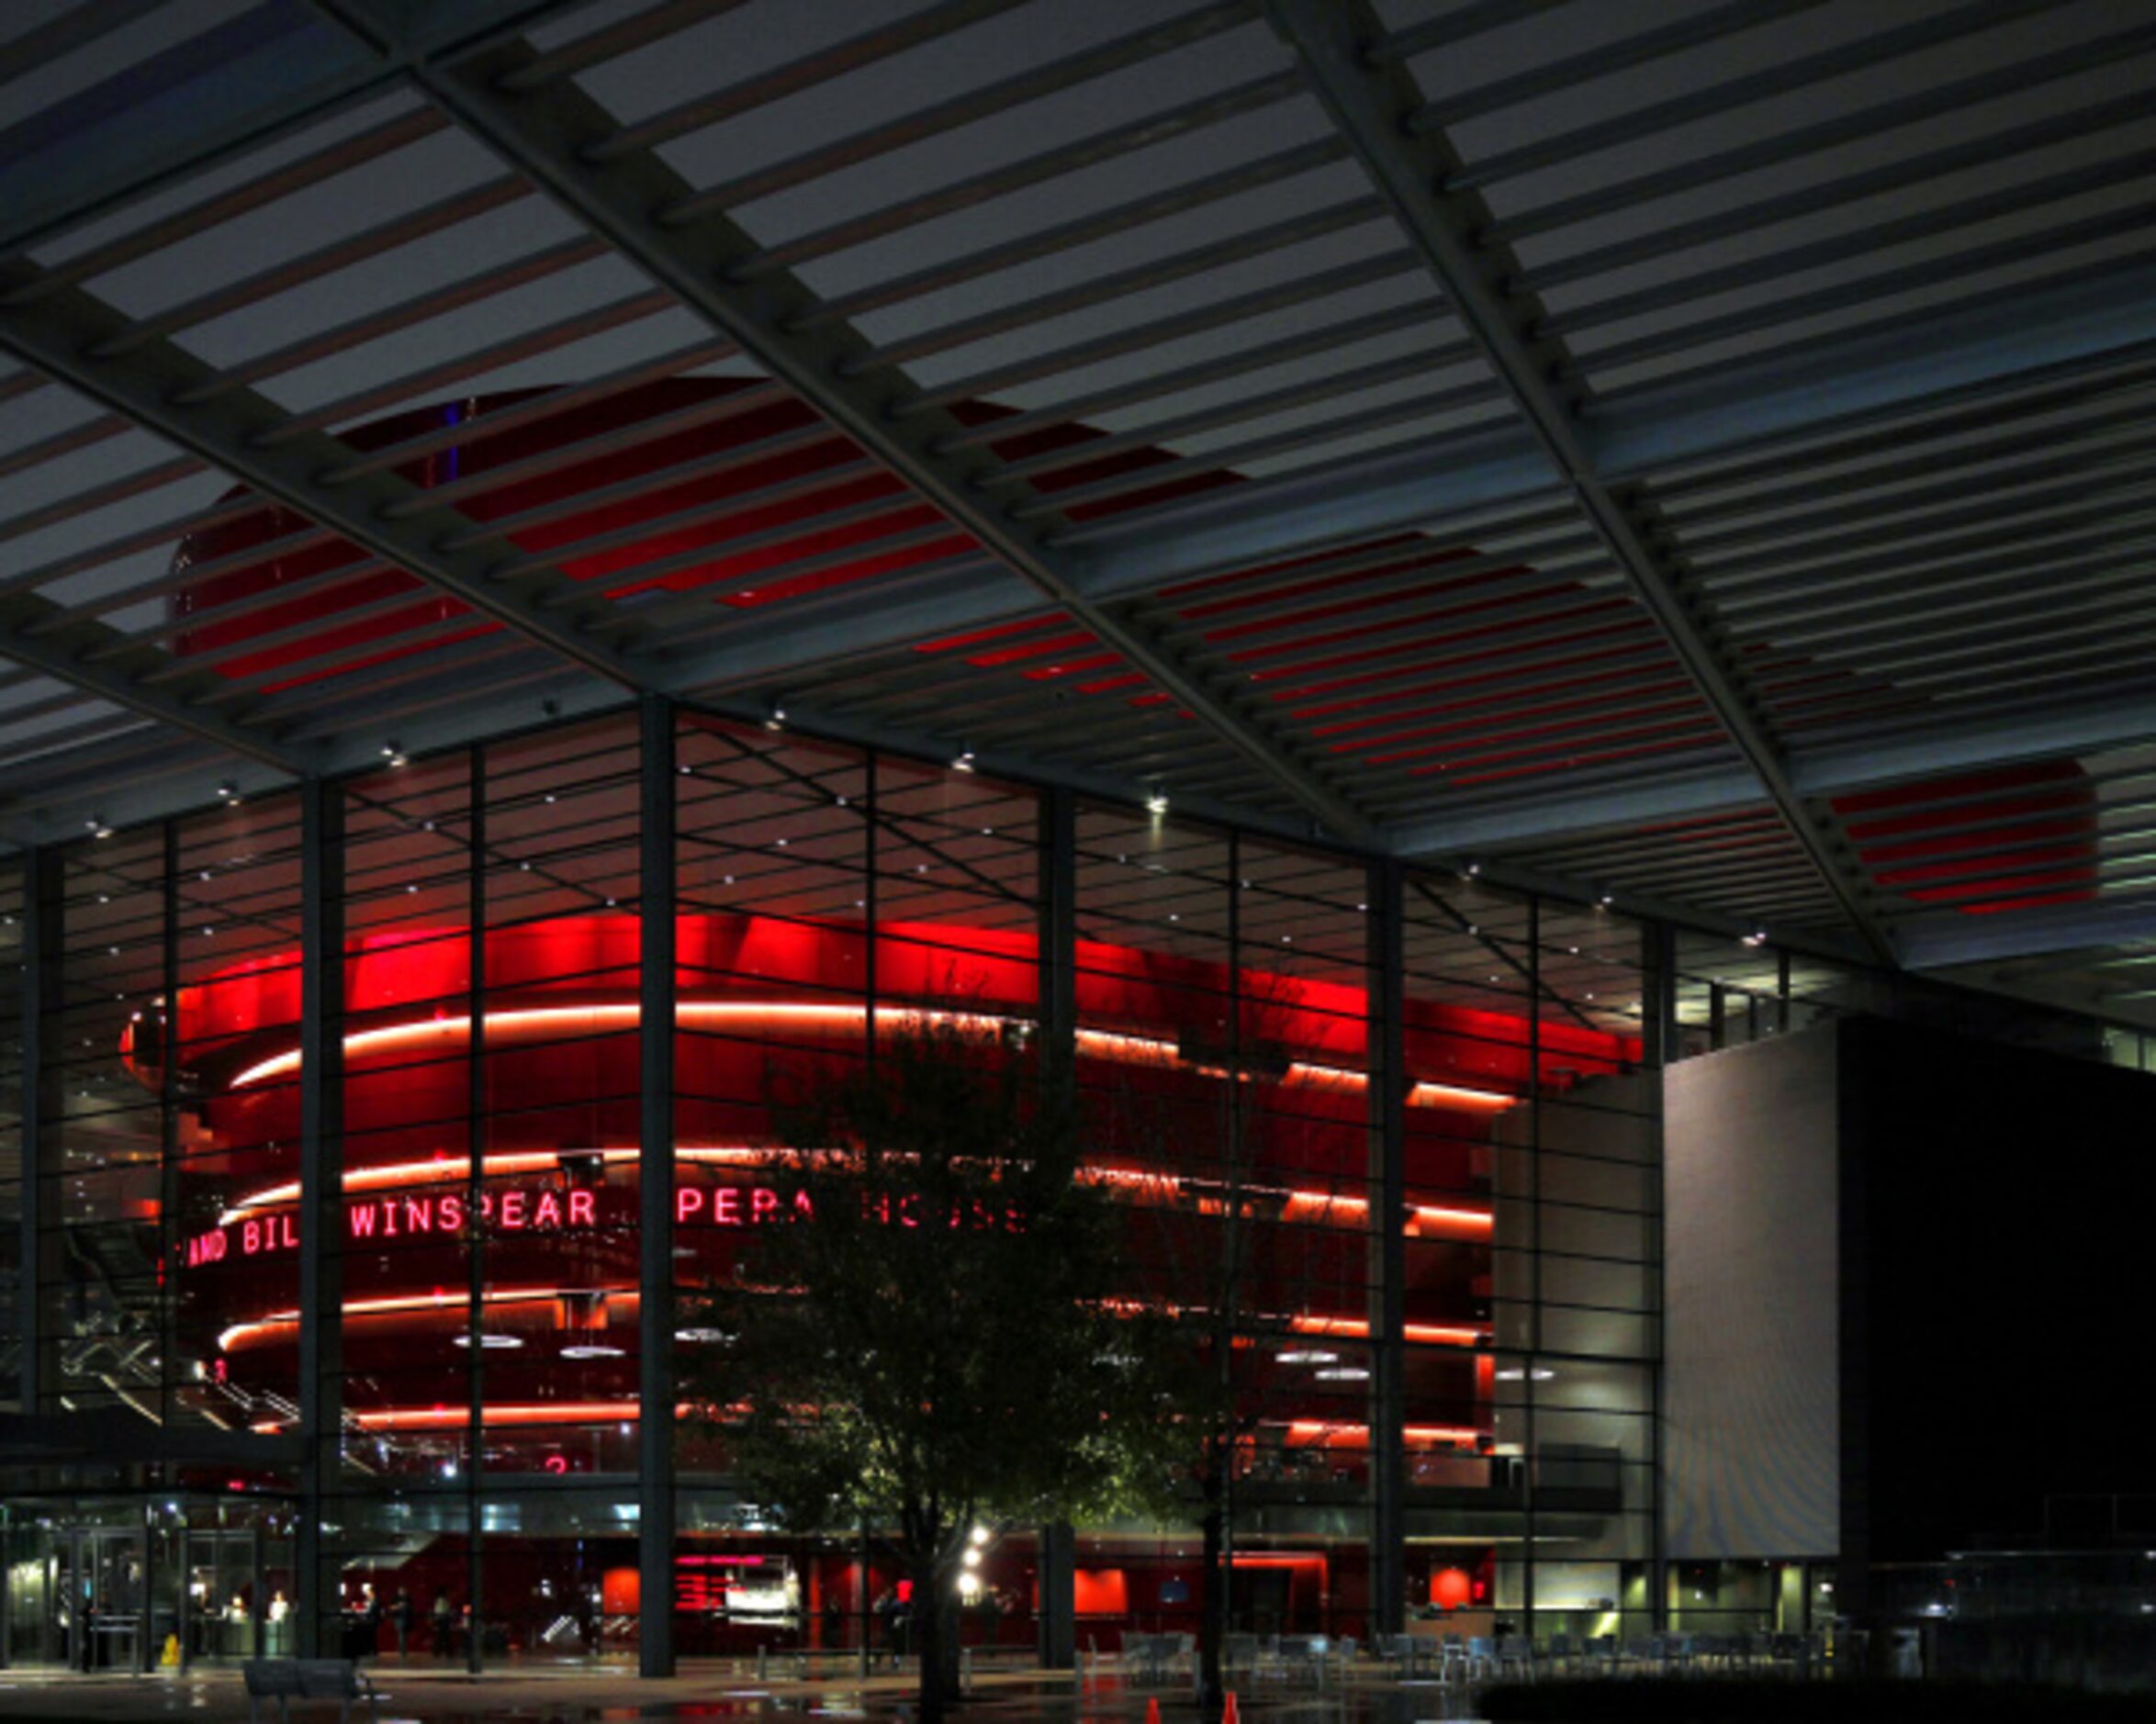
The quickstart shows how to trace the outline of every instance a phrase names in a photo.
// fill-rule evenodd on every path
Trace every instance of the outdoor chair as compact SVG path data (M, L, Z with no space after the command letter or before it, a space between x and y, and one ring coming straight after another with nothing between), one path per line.
M241 1668L253 1721L257 1716L261 1698L275 1698L281 1724L287 1716L291 1701L335 1701L339 1705L341 1719L349 1719L352 1700L365 1699L372 1718L378 1715L379 1692L354 1661L342 1659L319 1660L246 1660Z

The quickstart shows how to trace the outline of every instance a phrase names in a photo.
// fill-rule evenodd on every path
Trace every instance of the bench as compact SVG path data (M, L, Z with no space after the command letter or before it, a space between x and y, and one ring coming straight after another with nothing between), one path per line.
M261 1698L276 1699L280 1724L286 1718L288 1704L294 1700L333 1700L339 1703L341 1719L348 1719L351 1702L356 1698L367 1700L371 1717L376 1715L380 1694L354 1661L335 1659L261 1659L245 1661L241 1668L249 1698L251 1724L256 1718Z

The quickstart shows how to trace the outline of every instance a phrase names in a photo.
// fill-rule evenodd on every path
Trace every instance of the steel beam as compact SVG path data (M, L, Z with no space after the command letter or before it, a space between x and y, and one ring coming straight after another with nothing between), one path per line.
M682 207L694 190L652 150L621 146L617 123L584 93L567 81L512 89L535 55L526 44L510 44L450 64L413 54L369 0L323 0L329 9L370 40L391 43L418 84L458 123L768 369L996 556L1129 660L1337 835L1367 844L1377 836L1369 820L1325 782L1258 700L1217 687L1086 594L1072 565L1048 543L1049 523L1022 523L1016 513L1039 503L1040 494L1021 481L992 477L993 460L983 453L941 453L965 428L943 409L924 409L895 418L888 409L915 392L903 371L876 360L868 340L843 319L817 317L818 299L790 269L745 266L763 250L724 214L700 212L695 221L668 226L661 213Z
M1900 737L1822 748L1799 756L1792 767L1801 789L1809 796L1833 795L1969 769L1990 767L2136 745L2156 739L2156 696L2144 693L2122 699L2101 700L1933 728Z
M635 691L652 687L652 661L615 644L635 629L625 612L549 567L497 578L498 554L452 539L476 531L476 523L455 509L429 500L425 489L387 470L368 468L327 484L324 474L354 465L354 451L323 431L296 428L290 415L257 391L230 386L220 372L168 340L137 341L129 319L80 288L64 287L0 305L0 349L107 406L274 499L579 667ZM35 285L37 271L24 263L8 269L0 285Z
M2144 897L2122 902L2061 905L1984 917L1950 917L1933 924L1904 924L1899 934L1906 965L1911 968L1926 969L1974 963L1995 962L2079 950L2100 950L2115 957L2121 948L2156 944L2156 903Z
M1634 828L1642 823L1729 812L1760 806L1766 799L1756 776L1742 767L1715 768L1634 787L1624 786L1588 795L1569 794L1532 799L1400 827L1393 834L1396 853L1404 856L1444 856L1468 859L1480 851L1506 849L1600 831Z
M1957 403L2104 370L2156 353L2156 266L2112 268L2063 285L2025 293L2011 303L1932 316L1922 324L1816 342L1800 355L1717 369L1710 380L1627 393L1620 402L1584 402L1571 430L1606 486L1822 434L1884 424ZM1496 440L1482 453L1456 452L1441 464L1413 452L1391 451L1286 484L1230 487L1146 516L1142 522L1102 521L1072 537L1066 548L1083 553L1087 574L1112 588L1143 587L1271 558L1357 535L1399 531L1552 488L1548 462L1533 451Z
M7 134L0 162L0 253L11 252L263 144L264 140L320 119L385 87L389 80L378 61L297 6L256 6L40 112ZM480 43L511 23L528 27L580 0L462 0L458 6L402 6L435 50ZM113 35L129 23L123 9L110 20Z
M0 658L17 663L110 703L212 743L240 757L254 760L295 777L304 771L304 755L279 743L270 732L250 725L223 708L206 704L208 696L226 689L225 680L208 668L178 677L169 675L180 662L149 643L132 643L118 631L92 618L61 621L62 607L36 593L18 592L0 599Z
M1311 84L1409 237L1418 247L1457 316L1526 420L1539 445L1628 579L1633 591L1753 772L1841 909L1882 960L1892 962L1892 946L1862 896L1861 885L1814 820L1791 779L1782 751L1707 624L1650 544L1635 504L1607 483L1578 425L1579 397L1552 381L1569 365L1562 342L1533 332L1548 316L1538 298L1513 289L1522 269L1508 247L1487 241L1498 225L1486 203L1473 190L1438 190L1457 176L1462 162L1438 128L1413 130L1403 122L1421 105L1420 91L1404 66L1371 64L1366 50L1386 32L1367 0L1265 0L1275 28L1298 52Z

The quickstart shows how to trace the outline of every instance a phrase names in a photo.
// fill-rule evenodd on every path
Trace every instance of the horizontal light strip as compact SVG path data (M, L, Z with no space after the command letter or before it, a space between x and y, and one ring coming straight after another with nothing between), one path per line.
M1486 1327L1405 1323L1401 1330L1402 1338L1409 1344L1473 1347L1487 1344L1492 1332ZM1288 1328L1295 1334L1349 1339L1368 1338L1371 1330L1368 1321L1360 1318L1297 1315L1288 1319Z
M438 1289L428 1294L396 1295L344 1301L341 1309L345 1316L365 1316L439 1310L469 1310L469 1293ZM533 1303L572 1297L584 1298L634 1293L635 1289L538 1287L492 1290L482 1294L482 1304ZM297 1330L300 1314L296 1310L272 1312L264 1317L234 1325L219 1333L219 1349L230 1352L235 1343L255 1340L279 1331Z
M792 1024L859 1031L867 1024L866 1005L752 1001L679 1001L676 1006L677 1028ZM578 1006L507 1008L484 1014L485 1028L508 1032L556 1026L594 1034L635 1027L641 1020L639 1002ZM342 1042L346 1058L436 1043L450 1046L469 1043L472 1018L467 1014L426 1019L351 1032ZM1181 1068L1216 1078L1227 1075L1224 1069L1185 1064L1178 1043L1127 1033L1079 1028L1074 1036L1080 1054L1127 1063ZM1012 1029L1029 1034L1038 1026L1025 1017L879 1005L874 1013L879 1034L920 1024L984 1035ZM1499 1113L1515 1106L1518 1098L1501 1091L1418 1080L1408 1096L1409 1104ZM1368 1088L1367 1073L1330 1065L1297 1060L1289 1064L1284 1081L1361 1092ZM234 1077L230 1087L236 1090L297 1073L302 1058L297 1046L248 1067Z
M1319 1446L1352 1446L1358 1442L1367 1445L1369 1431L1367 1424L1311 1419L1290 1420L1286 1427L1289 1441ZM1432 1447L1447 1444L1472 1448L1484 1433L1471 1427L1409 1424L1402 1427L1402 1437L1409 1444Z
M439 1289L428 1294L387 1296L346 1301L342 1308L347 1317L469 1309L467 1293ZM482 1293L482 1305L547 1301L563 1298L604 1299L633 1303L639 1297L637 1287L627 1285L569 1288L549 1287L492 1290ZM1260 1324L1281 1322L1291 1334L1339 1339L1367 1339L1371 1330L1367 1319L1297 1313L1284 1319L1258 1317ZM1488 1344L1492 1332L1486 1327L1406 1323L1401 1337L1409 1344L1475 1348ZM295 1310L277 1312L228 1327L219 1338L219 1349L230 1351L235 1345L263 1338L275 1332L297 1329L299 1313ZM1134 1313L1147 1308L1135 1301L1116 1307Z
M486 1426L515 1426L636 1422L640 1416L640 1404L633 1399L599 1402L548 1402L481 1406L481 1420ZM467 1429L470 1419L469 1405L398 1408L355 1413L350 1416L364 1430L376 1432ZM677 1413L685 1416L691 1409L685 1403Z

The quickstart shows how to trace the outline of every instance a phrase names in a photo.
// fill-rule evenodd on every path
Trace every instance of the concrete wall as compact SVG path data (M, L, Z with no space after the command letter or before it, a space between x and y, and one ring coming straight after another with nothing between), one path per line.
M1679 1062L1665 1073L1663 1517L1669 1559L1832 1557L1840 1546L1837 1242L1837 1066L1836 1033L1832 1025Z

